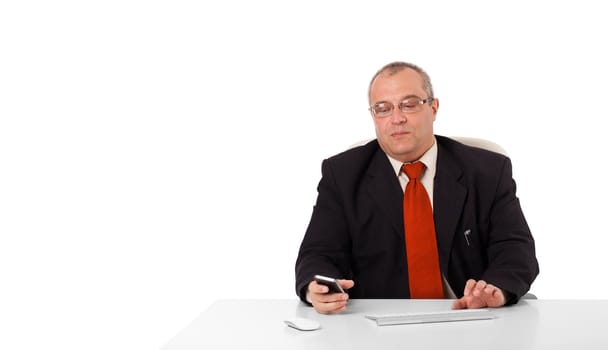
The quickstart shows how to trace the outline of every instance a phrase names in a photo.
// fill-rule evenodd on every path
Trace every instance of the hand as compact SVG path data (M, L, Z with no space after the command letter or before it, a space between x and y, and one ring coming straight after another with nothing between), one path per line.
M348 298L349 297L347 293L329 293L329 287L319 284L315 280L308 284L308 296L315 310L320 313L325 314L339 313L345 310ZM343 289L351 289L354 285L354 281L350 280L337 280Z
M501 289L491 284L488 284L482 280L476 281L470 278L465 285L464 296L453 303L452 309L471 309L489 307L500 307L504 305L506 301L505 296Z

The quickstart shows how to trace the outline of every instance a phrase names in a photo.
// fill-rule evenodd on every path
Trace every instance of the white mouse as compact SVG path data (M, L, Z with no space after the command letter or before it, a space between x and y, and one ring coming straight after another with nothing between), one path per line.
M285 324L296 329L304 331L310 331L315 330L320 328L320 324L318 321L310 319L297 317L293 317L295 318L291 318L284 320Z

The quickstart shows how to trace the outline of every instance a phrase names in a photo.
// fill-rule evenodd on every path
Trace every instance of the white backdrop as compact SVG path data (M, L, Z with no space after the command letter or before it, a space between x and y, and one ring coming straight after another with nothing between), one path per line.
M0 349L158 349L217 298L295 298L293 273L297 251L315 200L321 161L361 139L373 137L373 124L367 112L367 83L376 70L390 61L403 60L419 64L430 73L441 105L435 126L437 134L485 137L500 143L511 155L520 198L537 243L541 273L531 290L541 298L606 298L604 200L608 195L603 175L605 101L608 55L605 49L606 17L594 1L503 2L499 5L484 1L376 1L364 6L348 2L226 1L118 1L4 1L0 6L0 276Z

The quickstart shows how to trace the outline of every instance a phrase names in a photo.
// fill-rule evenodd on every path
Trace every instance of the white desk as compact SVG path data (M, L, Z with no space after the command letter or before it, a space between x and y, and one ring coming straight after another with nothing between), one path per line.
M493 310L497 318L490 320L387 326L380 327L363 315L367 313L395 313L449 310L452 300L351 300L345 313L334 315L321 315L297 300L219 300L212 305L165 346L163 350L220 349L364 349L368 350L383 349L468 349L552 349L608 349L608 300L522 300L517 305ZM282 321L293 316L312 318L321 322L321 330L302 332L286 326Z

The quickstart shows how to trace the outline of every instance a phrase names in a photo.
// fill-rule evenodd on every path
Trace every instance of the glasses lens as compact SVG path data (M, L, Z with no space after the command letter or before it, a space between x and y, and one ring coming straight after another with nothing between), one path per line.
M411 97L404 100L400 103L400 109L404 112L414 112L418 110L420 108L422 99L421 99L417 97Z
M393 105L391 103L385 102L379 102L372 107L373 110L375 115L379 117L382 117L390 115L393 109Z

